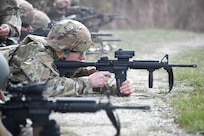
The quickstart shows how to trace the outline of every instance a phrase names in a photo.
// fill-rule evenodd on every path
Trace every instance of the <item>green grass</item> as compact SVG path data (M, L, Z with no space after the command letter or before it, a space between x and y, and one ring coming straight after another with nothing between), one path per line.
M202 49L198 49L198 50L186 53L183 54L186 54L179 57L181 58L176 60L180 60L180 63L192 63L197 64L197 66L196 70L194 69L187 69L177 70L180 72L176 74L176 77L181 80L187 80L189 84L196 88L203 88L204 86L204 66L203 68L204 64L204 59L203 52L204 54L204 49L200 48Z
M176 30L172 30L154 29L149 29L145 30L140 30L136 31L128 30L126 32L122 31L113 31L113 36L116 37L120 37L120 38L122 41L123 46L125 42L125 45L130 42L131 44L133 41L137 41L142 43L147 42L145 43L158 42L164 42L162 41L168 42L184 40L187 40L188 38L192 38L196 37L202 34L193 33L195 32L189 32Z
M176 95L175 94L172 100L173 105L177 114L176 114L175 118L176 122L180 124L181 127L185 128L187 132L204 132L204 54L204 48L201 48L201 49L186 53L183 55L179 57L181 62L185 60L185 63L192 63L192 62L198 65L199 66L195 69L197 70L193 69L177 70L177 71L175 75L176 80L180 80L185 82L189 85L194 87L193 91L187 90L185 90L185 95L182 91Z
M204 132L204 54L204 48L200 48L202 49L197 49L189 51L190 50L182 50L185 51L176 58L172 58L175 63L186 64L197 64L198 67L196 69L192 68L175 68L174 72L175 80L180 81L184 83L188 86L192 86L194 88L193 91L189 89L190 90L178 90L174 96L172 100L173 106L176 112L175 121L183 128L188 132ZM196 37L203 36L203 34L199 34L191 32L180 31L174 30L170 31L166 30L159 30L151 29L153 30L130 31L124 34L124 32L116 32L116 36L122 37L122 44L119 44L120 47L125 48L135 49L139 51L137 46L144 45L143 43L147 44L150 43L160 43L164 42L166 43L180 41L187 41Z

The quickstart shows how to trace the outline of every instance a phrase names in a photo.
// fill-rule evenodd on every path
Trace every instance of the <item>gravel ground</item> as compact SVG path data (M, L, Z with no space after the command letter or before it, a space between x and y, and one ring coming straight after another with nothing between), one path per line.
M148 72L144 70L128 70L128 77L132 79L136 88L134 93L129 97L111 97L111 102L116 105L148 105L152 108L149 110L116 110L115 113L117 113L120 119L121 127L121 136L162 136L199 136L202 134L188 134L175 123L173 117L174 115L169 98L172 94L176 93L177 88L188 87L177 81L176 80L175 85L171 93L167 95L164 95L160 92L168 91L168 77L164 70L159 70L154 72L154 87L150 89L148 87ZM51 118L55 118L60 125L64 136L110 136L115 135L116 131L104 111L100 111L95 113L88 113L84 114L80 113L75 114L71 113L66 114L56 113L51 114ZM143 44L137 52L134 59L138 59L138 56L143 59L147 58L152 59L160 60L165 54L169 54L170 58L185 50L191 50L204 45L204 37L196 37L194 38L182 41L166 43L164 42L148 44ZM148 47L153 49L151 51L145 52ZM142 45L136 42L135 45Z

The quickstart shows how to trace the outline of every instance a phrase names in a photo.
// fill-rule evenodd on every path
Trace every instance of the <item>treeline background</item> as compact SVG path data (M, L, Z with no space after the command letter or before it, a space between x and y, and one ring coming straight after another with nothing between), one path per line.
M114 21L107 25L102 28L107 29L134 29L136 30L141 29L156 28L169 29L173 29L188 30L196 32L204 32L204 0L80 0L79 6L82 6L94 8L96 11L106 13L115 13L119 15L128 17L127 21L118 20ZM46 12L48 12L53 9L53 0L43 0L39 1L33 0L26 0L31 3L37 8Z

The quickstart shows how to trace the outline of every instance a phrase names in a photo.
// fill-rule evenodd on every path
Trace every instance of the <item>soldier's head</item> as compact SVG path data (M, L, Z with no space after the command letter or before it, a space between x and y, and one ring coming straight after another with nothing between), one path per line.
M84 60L85 58L85 53L90 47L93 43L91 37L91 35L89 31L86 26L79 22L74 20L66 19L67 20L62 20L54 25L50 31L47 38L47 45L53 49L59 59L68 60L72 59L73 60L77 61ZM74 55L76 56L71 56ZM78 58L77 56L78 54Z
M2 88L3 90L6 85L9 75L9 68L8 63L6 59L3 55L3 54L0 53L0 65L1 63L0 67L1 71L0 69L0 91Z
M54 5L55 8L57 13L62 14L66 14L67 10L70 6L71 4L70 0L55 0Z
M80 1L78 0L71 0L71 6L75 6L79 5Z
M43 28L49 27L48 26L48 25L51 21L49 17L48 18L47 14L42 11L38 10L39 9L34 9L34 18L33 25L32 25L34 29Z
M17 3L20 9L20 15L23 25L31 25L33 23L34 17L34 13L32 4L31 4L25 0L16 0Z

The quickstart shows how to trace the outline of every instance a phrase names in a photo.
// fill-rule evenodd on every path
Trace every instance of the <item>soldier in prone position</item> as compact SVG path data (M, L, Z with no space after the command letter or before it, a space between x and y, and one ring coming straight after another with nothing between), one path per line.
M113 94L117 93L116 92L116 86L115 79L111 73L107 71L97 71L94 69L84 69L80 68L71 75L67 75L66 77L60 77L60 76L53 62L54 61L64 61L69 60L78 61L82 61L86 59L86 55L85 52L89 49L92 44L91 35L88 29L81 23L77 21L71 20L63 20L54 24L47 37L46 41L44 37L34 36L29 36L24 39L21 43L10 61L11 66L13 71L13 82L19 82L28 81L29 83L36 82L48 81L45 89L44 94L50 96L77 96L96 93L100 94L104 93L104 90L110 89ZM128 95L132 93L134 89L131 80L127 78L127 80L123 82L120 89L122 93Z

